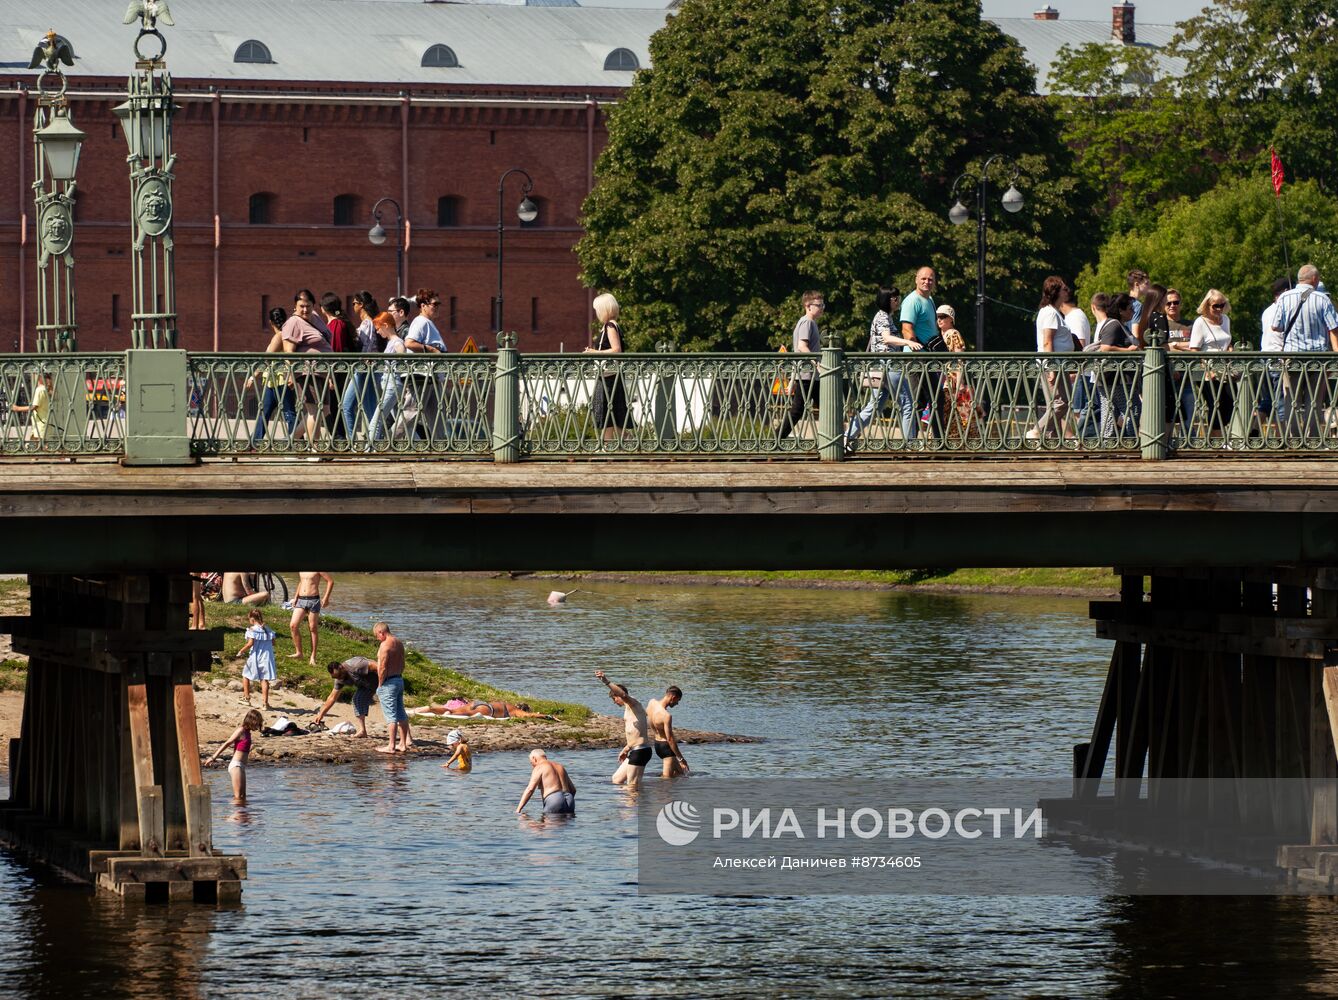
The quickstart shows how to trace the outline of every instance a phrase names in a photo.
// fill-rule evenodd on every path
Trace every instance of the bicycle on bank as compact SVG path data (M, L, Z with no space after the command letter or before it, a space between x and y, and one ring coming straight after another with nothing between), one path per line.
M289 587L281 574L270 572L243 573L250 591L268 591L270 603L281 606L289 601ZM202 583L202 594L205 600L222 600L223 572L212 572L205 574Z

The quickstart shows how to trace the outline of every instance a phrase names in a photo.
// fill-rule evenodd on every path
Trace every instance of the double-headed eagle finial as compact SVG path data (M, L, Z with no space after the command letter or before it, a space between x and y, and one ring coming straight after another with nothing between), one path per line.
M156 31L156 23L160 20L169 27L174 25L167 0L130 0L123 23L129 24L137 18L141 20L144 32Z
M29 68L34 69L44 66L47 72L58 73L58 64L63 63L71 68L74 64L74 54L72 46L68 39L58 34L53 30L49 30L44 37L44 41L35 46Z

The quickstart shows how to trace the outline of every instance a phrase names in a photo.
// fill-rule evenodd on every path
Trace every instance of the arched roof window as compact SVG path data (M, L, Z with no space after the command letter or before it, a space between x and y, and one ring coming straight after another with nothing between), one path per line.
M639 69L639 62L635 54L627 48L617 48L610 52L607 56L603 67L605 71L633 71Z
M460 65L455 52L445 44L438 43L431 46L424 52L421 62L421 67L446 68L454 68Z
M234 63L270 64L274 62L270 51L264 43L254 39L250 39L242 43L237 49L234 55Z

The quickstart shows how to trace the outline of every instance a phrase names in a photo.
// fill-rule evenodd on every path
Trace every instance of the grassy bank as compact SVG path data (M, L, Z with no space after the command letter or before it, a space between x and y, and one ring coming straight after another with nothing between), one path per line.
M825 583L900 587L959 588L996 591L1004 593L1025 590L1062 592L1073 591L1100 593L1118 591L1118 579L1108 567L1087 568L1024 568L873 570L715 571L687 572L618 573L630 579L638 576L671 579L679 577L746 581L783 582L793 585L808 583L819 586ZM601 575L576 572L559 574L564 578L575 579Z
M320 616L319 666L313 667L306 661L287 658L294 651L288 625L291 613L281 608L264 607L266 624L276 633L275 650L279 677L285 684L309 696L324 699L332 686L324 664L361 654L375 661L378 644L369 632L326 613ZM405 673L406 703L411 707L433 703L440 704L454 697L492 701L526 702L533 711L556 715L559 720L578 727L592 715L586 706L546 699L485 684L449 667L437 665L415 648L406 647ZM242 661L234 659L238 650L244 643L244 630L248 624L246 608L210 602L206 606L206 621L209 628L227 628L222 663L216 663L209 679L239 677ZM308 653L310 637L303 622L303 641Z

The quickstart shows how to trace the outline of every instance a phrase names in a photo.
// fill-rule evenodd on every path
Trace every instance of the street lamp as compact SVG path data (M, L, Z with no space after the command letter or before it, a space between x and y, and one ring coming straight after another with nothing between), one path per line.
M496 306L496 329L500 332L503 328L503 273L504 233L503 202L505 181L513 173L520 173L525 179L522 189L522 200L517 208L517 216L522 223L534 222L538 215L538 208L529 196L533 186L532 177L524 170L517 167L508 170L500 177L498 188L497 257L498 267Z
M177 347L172 190L176 157L172 150L173 85L164 60L166 40L156 26L159 19L168 25L174 24L164 2L131 4L131 18L137 13L142 23L134 44L135 70L129 79L127 100L113 110L121 124L127 143L131 186L133 273L132 296L132 347L137 349ZM156 42L157 49L146 54L140 50L146 39Z
M34 193L38 235L38 298L37 347L40 352L77 350L77 329L73 255L75 174L85 134L73 125L66 91L67 80L59 65L73 66L74 53L68 40L50 30L35 48L30 68L40 68L37 83L38 98L33 127L34 155ZM53 76L58 88L49 90L48 80ZM61 265L53 267L53 258L59 259Z
M1003 168L1011 167L1009 186L1001 200L1002 207L1011 214L1017 213L1024 206L1024 198L1015 185L1019 172L1018 165L1001 153L988 158L975 177L969 172L961 174L953 183L950 194L955 200L948 214L949 221L955 226L965 224L970 218L970 211L957 195L959 185L965 180L974 180L976 191L978 231L977 238L976 349L983 350L985 314L985 261L986 257L987 191L991 167L997 163Z
M382 223L381 206L386 203L394 206L396 214L396 254L397 278L396 295L403 297L404 273L403 257L404 247L404 223L401 207L395 199L390 197L382 197L375 205L372 212L375 224L368 232L369 242L375 246L385 245L387 235Z

